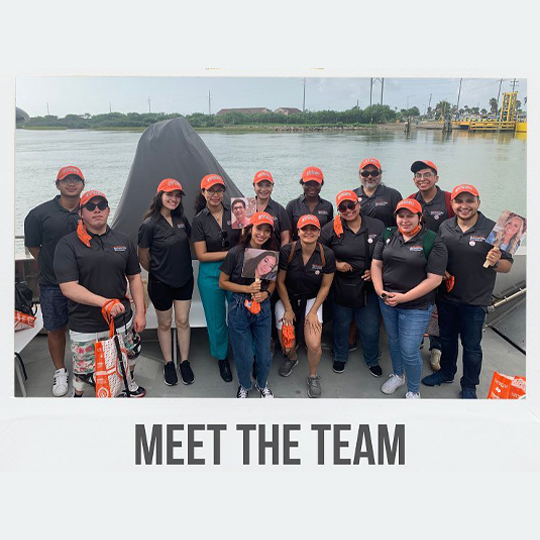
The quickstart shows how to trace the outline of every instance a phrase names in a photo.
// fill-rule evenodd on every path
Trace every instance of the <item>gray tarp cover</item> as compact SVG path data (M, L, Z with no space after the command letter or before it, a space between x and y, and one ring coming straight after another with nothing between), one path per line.
M176 118L151 125L144 132L139 140L135 157L114 218L111 227L128 234L133 242L137 244L137 232L152 198L155 194L159 183L166 178L172 178L180 181L186 194L183 200L184 212L191 224L194 220L194 201L200 190L201 179L208 174L219 174L223 178L226 185L225 201L229 202L231 196L243 196L199 136L185 118Z

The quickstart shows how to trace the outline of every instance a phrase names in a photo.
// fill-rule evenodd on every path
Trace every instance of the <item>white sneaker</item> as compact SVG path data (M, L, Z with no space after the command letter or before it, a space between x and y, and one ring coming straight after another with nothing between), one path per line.
M263 388L259 388L261 387L257 386L258 391L259 390L261 398L274 398L273 392L271 391L267 385Z
M386 394L390 394L394 393L397 389L405 384L405 375L400 376L392 373L387 381L381 386L381 391Z
M442 354L441 350L434 348L431 351L430 357L430 361L431 369L435 372L440 370L441 369L440 362L441 354Z
M421 398L420 393L410 392L410 391L406 393L406 399L419 399Z
M59 397L63 396L67 393L69 385L69 375L68 371L64 368L55 371L53 378L52 392L55 397Z

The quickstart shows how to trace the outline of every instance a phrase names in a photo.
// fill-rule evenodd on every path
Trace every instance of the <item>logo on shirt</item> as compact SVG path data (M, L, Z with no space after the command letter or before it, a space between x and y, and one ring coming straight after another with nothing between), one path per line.
M435 220L439 220L444 214L444 212L440 211L431 211L430 214Z
M115 252L125 252L127 250L127 246L112 246L111 250L112 249Z
M321 215L328 215L328 211L324 210L318 210L318 214Z
M378 235L376 234L369 234L368 236L368 240L367 240L369 244L372 244L376 239Z
M378 200L375 202L375 206L386 206L388 205L388 201L384 200Z
M419 252L423 251L423 249L422 245L418 245L416 246L412 246L408 249L411 251L415 252Z
M470 239L470 241L479 242L485 242L485 240L486 240L484 236L472 236L471 234Z
M312 264L312 270L317 270L319 271L323 269L322 265L314 264ZM315 273L318 274L318 272Z
M177 226L177 228L182 229L186 228L185 227L185 224L183 223L178 223Z

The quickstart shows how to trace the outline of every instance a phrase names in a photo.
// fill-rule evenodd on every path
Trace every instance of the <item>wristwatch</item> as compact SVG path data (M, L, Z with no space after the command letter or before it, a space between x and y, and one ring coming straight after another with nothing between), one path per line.
M500 262L500 258L499 261L497 261L493 266L492 264L492 268L498 268Z

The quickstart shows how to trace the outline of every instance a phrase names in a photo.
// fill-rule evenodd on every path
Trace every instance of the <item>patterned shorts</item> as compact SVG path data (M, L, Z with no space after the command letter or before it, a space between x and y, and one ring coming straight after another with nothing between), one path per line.
M94 346L95 340L82 342L71 340L71 349L73 357L73 373L76 375L87 375L95 372L95 353ZM139 336L132 327L127 332L121 333L127 352L130 366L134 366L141 349ZM103 339L105 342L108 338Z

